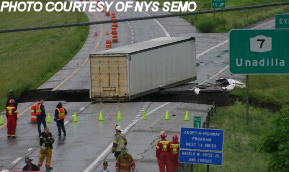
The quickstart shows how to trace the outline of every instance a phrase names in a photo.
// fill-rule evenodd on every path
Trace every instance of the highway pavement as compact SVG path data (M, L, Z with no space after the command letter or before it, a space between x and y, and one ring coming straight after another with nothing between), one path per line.
M156 159L154 155L155 144L161 130L167 130L169 140L173 133L178 133L181 127L191 127L193 124L193 117L199 114L204 122L207 113L210 106L184 103L162 102L153 102L118 103L92 104L89 102L63 102L64 106L68 112L65 124L66 124L67 136L58 137L56 123L53 121L47 125L55 138L52 161L53 171L69 172L90 171L94 171L99 168L99 164L106 158L112 170L114 165L114 159L111 153L110 147L114 136L114 129L116 124L120 124L127 135L128 143L128 148L135 159L139 171L147 172L148 168L152 171L156 171L158 167ZM24 157L28 155L34 159L34 163L38 163L39 153L39 142L37 128L37 124L30 124L30 108L19 117L17 129L17 139L6 139L6 126L1 127L1 132L0 139L1 143L0 148L0 169L7 169L20 170L24 165ZM45 103L47 113L51 113L53 119L55 107L58 102L53 101ZM26 109L33 103L21 103L19 106L19 112ZM103 113L104 121L99 123L98 118L100 110ZM185 111L189 112L190 121L184 122ZM147 111L147 120L142 120L141 118L143 111ZM78 115L78 122L73 122L73 116L75 111ZM170 116L170 120L164 120L166 111L169 111ZM117 118L118 110L122 115L122 120L118 122ZM46 170L43 166L41 170Z

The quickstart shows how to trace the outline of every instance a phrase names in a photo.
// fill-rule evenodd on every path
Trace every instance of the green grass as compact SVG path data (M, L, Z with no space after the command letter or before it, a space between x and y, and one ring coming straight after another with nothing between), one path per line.
M257 144L258 146L260 136L267 132L270 127L268 123L273 113L265 109L250 107L250 115L251 119L248 127L245 123L245 104L238 102L237 101L234 105L226 107L218 108L216 115L212 119L211 126L224 130L224 138L223 161L223 166L211 166L209 170L212 172L263 172L268 171L269 154L259 153ZM201 172L205 171L205 165L197 165L194 172Z
M281 7L276 7L264 8L252 10L245 10L230 12L219 13L213 14L206 14L195 16L185 16L184 19L195 25L200 32L208 32L208 30L211 32L227 32L234 28L243 28L251 25L255 23L274 16L275 14L288 12L289 8L286 6L279 6ZM231 8L245 6L250 6L263 4L267 4L277 2L289 2L286 0L227 0L226 4L226 8ZM207 10L211 10L211 0L194 0L197 4L197 11ZM215 27L212 27L212 23L213 25Z
M283 105L289 105L289 98L288 100L289 94L288 90L289 80L289 76L283 75L274 75L272 76L250 76L249 79L250 88L249 90L250 98L257 102L265 104L274 104L282 106ZM245 89L236 89L231 93L234 95L240 97L245 98Z
M67 28L24 32L0 34L0 92L0 109L2 109L9 89L15 90L17 96L19 96L22 91L36 88L49 78L66 64L79 50L85 41L88 34L88 27L73 28ZM44 10L41 12L25 12L21 13L7 12L0 13L1 22L0 23L0 29L7 29L34 26L41 26L64 23L75 23L89 21L84 13L72 12L67 13L65 12L53 12L49 13Z

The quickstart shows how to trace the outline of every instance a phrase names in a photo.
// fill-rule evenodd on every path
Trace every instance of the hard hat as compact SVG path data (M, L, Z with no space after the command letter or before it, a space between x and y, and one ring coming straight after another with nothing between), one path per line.
M178 135L176 134L174 134L172 138L174 140L178 140Z
M167 133L165 131L161 131L160 136L164 138L167 137Z
M118 125L118 127L117 125L115 129L119 131L122 131L121 126Z
M33 161L33 159L28 156L26 156L25 159L25 163L28 163Z
M9 104L14 104L16 102L12 99L10 99L9 102Z

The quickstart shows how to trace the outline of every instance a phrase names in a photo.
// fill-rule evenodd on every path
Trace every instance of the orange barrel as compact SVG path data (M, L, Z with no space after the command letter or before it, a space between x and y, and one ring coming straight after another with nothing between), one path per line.
M37 118L35 113L36 105L37 104L33 104L31 107L31 123L37 123Z
M117 17L116 16L115 12L111 12L112 19L113 18Z
M117 31L117 28L116 27L112 27L112 33Z
M106 11L105 15L108 16L110 16L110 12L108 11Z
M118 36L116 31L112 32L112 41L113 43L117 43L118 41Z
M117 22L113 22L112 25L112 27L117 27L117 25L118 27Z
M106 40L106 49L110 49L111 47L111 41L110 40Z

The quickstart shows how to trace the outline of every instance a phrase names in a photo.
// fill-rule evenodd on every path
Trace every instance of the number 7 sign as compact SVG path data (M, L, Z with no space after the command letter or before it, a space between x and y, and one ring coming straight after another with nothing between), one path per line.
M272 39L271 37L267 37L263 35L260 35L253 38L250 38L250 51L255 52L259 52L259 53L272 51Z

